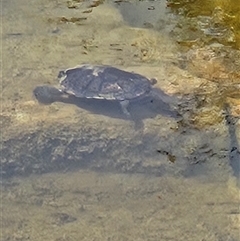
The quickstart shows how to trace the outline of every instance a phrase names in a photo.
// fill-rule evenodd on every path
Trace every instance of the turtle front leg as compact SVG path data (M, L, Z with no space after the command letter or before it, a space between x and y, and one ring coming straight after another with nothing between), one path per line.
M121 108L124 114L129 118L131 117L131 116L127 108L129 105L129 100L122 100L124 101L120 101Z

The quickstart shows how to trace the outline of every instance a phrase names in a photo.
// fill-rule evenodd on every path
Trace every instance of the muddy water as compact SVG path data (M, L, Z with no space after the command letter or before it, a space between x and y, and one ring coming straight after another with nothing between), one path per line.
M17 1L2 1L3 34L2 39L3 73L1 81L2 90L1 101L1 170L2 180L1 191L2 209L1 240L180 240L239 240L239 140L240 136L238 116L239 112L239 52L225 46L213 45L199 46L179 52L179 47L167 33L172 34L177 20L162 2L122 3L115 4L83 1ZM32 97L32 91L36 85L55 84L58 71L82 63L114 65L125 70L136 72L157 80L156 88L165 101L147 99L143 102L132 103L129 107L133 120L129 120L122 114L118 104L98 101L75 100L68 103L56 102L51 105L40 105ZM174 114L176 110L181 113L182 119ZM130 14L130 9L135 10L134 14Z

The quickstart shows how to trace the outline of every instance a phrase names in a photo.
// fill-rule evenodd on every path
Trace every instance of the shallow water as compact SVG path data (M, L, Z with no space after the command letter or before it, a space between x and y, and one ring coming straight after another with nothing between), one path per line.
M185 16L180 16L163 1L118 2L60 1L31 1L21 0L17 2L4 0L2 15L3 22L2 49L3 73L1 81L2 89L1 102L2 106L1 121L2 130L1 151L1 193L2 207L1 240L182 240L224 240L239 241L239 140L240 136L239 109L239 51L225 45L220 45L219 41L198 45L197 38L186 27L180 35L179 28ZM155 87L165 102L150 98L130 104L129 109L133 119L129 120L124 116L118 103L105 101L70 99L43 106L33 99L32 92L36 85L49 84L56 85L58 71L84 63L113 65L128 71L133 71L158 81ZM177 111L181 114L181 118L175 115ZM192 39L183 39L184 34Z

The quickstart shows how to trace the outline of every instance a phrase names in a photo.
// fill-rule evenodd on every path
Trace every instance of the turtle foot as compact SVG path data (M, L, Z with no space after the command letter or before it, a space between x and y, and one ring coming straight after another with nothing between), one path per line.
M124 101L120 101L121 108L123 112L127 117L128 118L132 117L131 116L130 113L127 108L129 105L129 101L127 100L122 100Z

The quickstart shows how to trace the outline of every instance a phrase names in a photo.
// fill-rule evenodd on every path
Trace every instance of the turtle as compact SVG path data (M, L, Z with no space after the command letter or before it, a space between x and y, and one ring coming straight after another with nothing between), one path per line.
M134 72L128 72L111 66L99 65L88 65L86 64L60 71L58 75L59 85L58 87L47 85L37 86L33 91L35 98L42 103L49 104L53 102L58 98L64 95L73 96L80 98L101 99L118 101L124 114L128 117L131 117L128 108L129 102L146 96L150 94L153 88L152 86L157 83L156 79L150 79Z

